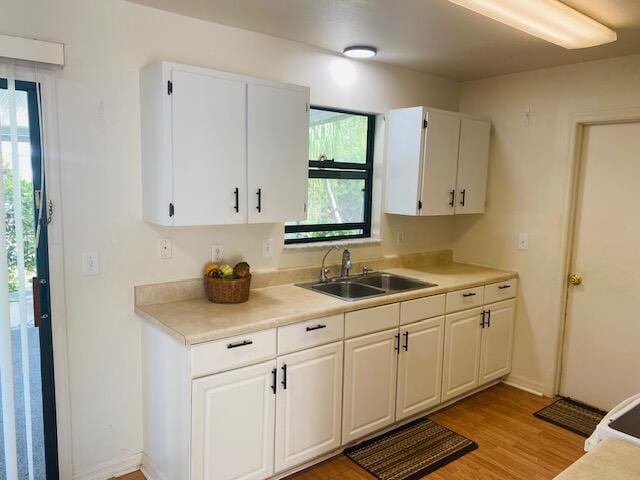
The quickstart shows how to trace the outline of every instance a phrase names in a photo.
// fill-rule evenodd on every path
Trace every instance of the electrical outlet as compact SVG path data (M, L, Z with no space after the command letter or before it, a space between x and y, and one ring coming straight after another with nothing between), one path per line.
M404 242L404 232L400 231L398 231L396 235L396 245L402 245Z
M529 249L529 237L528 233L521 233L519 234L518 243L518 249L521 250L525 250L525 251Z
M88 276L97 275L100 273L100 267L99 256L98 252L86 252L82 254L82 272L84 276Z
M170 259L172 256L172 243L170 238L161 238L160 241L160 258L163 259Z
M217 244L212 246L212 261L216 263L219 263L223 261L224 253L224 248L222 244Z
M263 258L271 258L273 254L273 240L271 239L264 239L262 243L262 254Z

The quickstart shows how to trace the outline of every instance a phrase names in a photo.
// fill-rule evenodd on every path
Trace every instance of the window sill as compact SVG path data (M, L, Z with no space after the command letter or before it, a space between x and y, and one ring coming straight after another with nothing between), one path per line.
M332 246L337 246L341 247L345 246L372 246L381 244L383 240L379 238L357 238L353 239L348 239L333 241L323 241L310 243L288 244L284 244L283 251L319 250L322 249L326 249Z

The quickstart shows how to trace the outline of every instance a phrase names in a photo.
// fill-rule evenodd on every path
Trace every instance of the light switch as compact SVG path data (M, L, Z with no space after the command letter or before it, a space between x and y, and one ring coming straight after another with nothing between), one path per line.
M273 254L273 240L271 239L264 239L262 243L262 254L263 258L271 258Z
M82 272L84 276L88 276L97 275L100 273L100 267L99 256L98 252L86 252L82 254Z
M160 241L160 258L163 259L170 259L172 256L172 243L170 238L161 238Z
M519 234L518 245L518 249L521 250L528 250L529 248L529 237L528 233L521 233Z

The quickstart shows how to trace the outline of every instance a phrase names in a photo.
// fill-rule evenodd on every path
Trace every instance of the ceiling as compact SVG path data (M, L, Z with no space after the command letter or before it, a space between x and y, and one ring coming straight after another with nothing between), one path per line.
M531 36L444 0L144 0L129 0L134 2L181 14L301 42L340 53L346 46L358 44L374 45L380 51L373 60L459 80L469 80L534 69L631 54L640 52L640 0L563 0L567 4L618 31L618 41L611 44L580 50L567 50Z

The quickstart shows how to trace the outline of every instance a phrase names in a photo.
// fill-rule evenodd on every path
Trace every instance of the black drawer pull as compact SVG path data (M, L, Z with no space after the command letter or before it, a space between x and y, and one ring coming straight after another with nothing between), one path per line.
M234 191L235 200L235 204L234 208L235 212L239 212L239 188L236 187Z
M506 285L502 285L497 288L501 289L506 289L511 287L511 285L507 284Z
M235 343L231 343L227 345L228 350L229 349L241 347L246 346L253 344L253 341L249 340L245 340L240 342Z
M451 197L449 204L452 209L455 205L455 190L451 190L449 193Z
M487 312L488 311L484 310L481 313L482 320L481 323L481 328L485 328L486 324L485 319Z
M487 321L486 326L489 327L491 326L491 310L487 310Z
M274 368L272 370L272 383L271 388L274 394L276 394L277 384L277 370L278 369Z
M465 293L464 292L463 297L471 297L476 295L476 293Z
M404 350L408 352L409 342L409 332L404 332L405 342L403 346Z
M306 331L308 332L317 330L322 329L327 327L327 325L322 324L318 324L318 325L311 327L306 327Z
M256 208L258 212L261 212L262 210L262 192L261 188L258 188L256 193L257 197L257 204Z
M395 335L396 344L394 348L394 349L398 354L400 351L400 335L399 333Z
M461 196L462 198L460 204L461 206L465 206L466 189L463 189L461 192Z
M283 389L287 390L287 365L285 364L283 364L281 368L282 368L283 372L283 379L281 383L283 387Z

